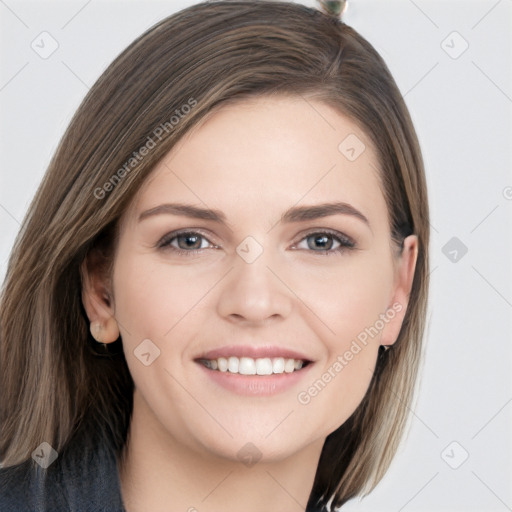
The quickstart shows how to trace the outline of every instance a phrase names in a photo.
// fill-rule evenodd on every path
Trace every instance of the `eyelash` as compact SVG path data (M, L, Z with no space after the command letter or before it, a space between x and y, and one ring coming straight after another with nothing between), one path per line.
M328 230L320 230L307 233L292 247L294 247L299 243L314 235L329 235L341 245L337 249L320 250L316 251L307 249L297 249L300 250L305 250L321 256L329 256L335 254L341 254L346 251L356 249L356 244L350 238L336 231ZM162 249L169 250L180 256L192 256L204 250L205 248L186 250L177 248L171 245L171 242L181 235L198 235L210 243L207 237L199 231L182 230L182 231L173 232L166 235L157 243L157 248ZM213 244L213 248L217 248L219 247Z

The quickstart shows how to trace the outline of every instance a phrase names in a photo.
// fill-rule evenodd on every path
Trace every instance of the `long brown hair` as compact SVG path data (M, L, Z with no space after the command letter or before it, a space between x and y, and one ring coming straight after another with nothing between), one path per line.
M103 262L109 274L116 245L117 221L157 162L205 115L227 102L260 95L300 95L322 100L356 122L374 143L379 158L382 189L387 205L392 240L399 247L404 237L413 232L419 239L419 252L407 311L398 340L391 350L379 355L377 369L364 399L349 420L326 438L309 503L341 505L351 497L370 491L385 474L402 436L415 390L425 324L428 289L429 213L423 163L417 139L406 105L386 65L373 47L352 28L320 11L286 1L241 1L202 2L168 17L144 33L116 58L87 94L64 135L25 218L10 257L0 305L0 425L0 451L3 467L14 466L30 459L31 453L44 439L59 452L84 426L107 438L120 454L124 445L131 415L133 383L122 351L114 355L96 356L81 298L81 266L83 262Z

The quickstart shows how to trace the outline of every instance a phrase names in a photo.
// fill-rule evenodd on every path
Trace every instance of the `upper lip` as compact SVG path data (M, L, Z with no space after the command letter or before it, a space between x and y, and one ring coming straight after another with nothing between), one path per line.
M311 359L302 353L295 350L283 347L272 345L257 346L251 345L228 345L201 354L197 359L206 359L210 360L217 359L221 357L226 358L232 356L240 358L243 357L249 357L254 359L263 358L271 358L282 357L288 359L293 359L307 361L311 361Z

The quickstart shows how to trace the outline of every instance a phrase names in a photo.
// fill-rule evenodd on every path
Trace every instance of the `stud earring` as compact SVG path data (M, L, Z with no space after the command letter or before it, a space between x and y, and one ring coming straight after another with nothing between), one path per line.
M90 331L92 336L96 342L94 345L88 344L89 348L95 356L103 356L110 357L111 353L107 344L103 342L103 326L100 322L96 321L90 323Z
M95 322L91 322L90 326L90 330L91 334L96 341L100 343L103 343L102 334L101 335L103 328L100 322L96 321Z

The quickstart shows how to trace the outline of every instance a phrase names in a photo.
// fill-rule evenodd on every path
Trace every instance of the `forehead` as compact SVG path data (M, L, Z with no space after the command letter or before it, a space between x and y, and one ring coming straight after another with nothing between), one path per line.
M261 97L241 100L224 105L212 112L185 135L155 168L139 192L135 206L138 211L177 199L195 204L202 203L225 210L231 205L237 217L261 215L262 204L272 216L297 203L310 204L333 201L349 202L359 209L373 210L373 214L382 216L386 209L380 185L377 155L369 139L357 124L331 107L319 101L302 97Z

